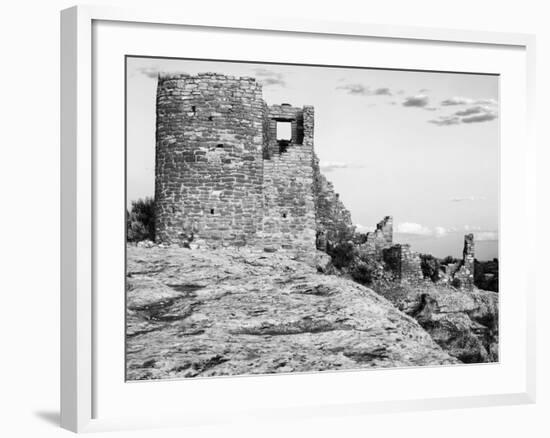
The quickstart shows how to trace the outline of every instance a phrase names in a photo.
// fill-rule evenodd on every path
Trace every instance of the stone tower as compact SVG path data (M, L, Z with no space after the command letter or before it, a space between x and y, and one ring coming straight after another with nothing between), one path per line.
M239 78L216 74L206 73L195 76L182 75L159 77L157 93L157 116L155 189L156 239L161 242L176 243L193 239L201 241L240 245L246 244L262 226L263 186L263 166L262 159L265 140L264 131L266 105L262 98L262 87L252 78Z

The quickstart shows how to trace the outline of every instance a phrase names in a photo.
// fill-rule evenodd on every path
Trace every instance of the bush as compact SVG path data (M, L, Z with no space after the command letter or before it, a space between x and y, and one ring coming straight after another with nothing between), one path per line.
M424 278L428 278L434 283L438 281L440 277L440 264L438 259L433 256L429 254L420 254L421 264L421 268Z
M354 258L356 253L355 247L353 243L348 241L349 242L341 242L334 245L330 243L327 247L327 252L332 258L334 266L339 269L349 267Z
M499 275L499 268L498 259L494 259L491 261L481 262L475 259L474 266L474 282L475 286L481 289L491 291L498 292Z
M461 260L459 259L451 256L447 256L441 260L440 263L442 265L447 265L459 262Z
M377 276L378 265L372 260L364 258L355 258L349 268L349 272L352 278L356 281L362 284L370 284Z
M127 240L131 242L137 242L145 240L149 240L154 241L155 237L154 202L152 198L146 197L148 198L132 201L132 206L130 212L127 211Z

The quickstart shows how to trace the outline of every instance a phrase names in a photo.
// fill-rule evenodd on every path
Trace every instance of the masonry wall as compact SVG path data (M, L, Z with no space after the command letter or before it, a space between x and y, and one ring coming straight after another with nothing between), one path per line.
M253 238L262 225L263 187L263 171L262 154L265 140L263 126L265 122L266 106L262 99L262 87L252 78L241 78L208 73L195 76L179 75L159 78L157 95L156 172L155 182L156 236L158 241L176 243L192 239L215 245L243 245Z
M381 261L383 257L383 251L393 245L393 218L390 216L386 216L376 226L375 231L367 233L365 242L359 246L359 250L367 256Z
M472 289L474 285L474 264L475 260L474 249L474 238L473 234L468 234L464 236L463 260L457 270L453 273L454 284L459 287L465 289Z
M422 281L423 277L421 266L421 262L419 254L411 250L410 244L397 244L383 250L383 258L386 265L395 275L400 281L412 283Z
M316 229L313 190L313 144L314 114L313 107L296 108L288 105L269 106L264 124L267 128L267 140L264 146L263 179L263 212L262 231L258 234L265 247L275 249L291 249L314 250ZM276 122L290 122L292 127L292 137L289 142L279 141L276 134Z
M353 236L355 230L350 213L339 198L339 194L335 192L333 185L321 172L320 170L318 157L314 153L313 162L314 185L313 186L316 218L316 247L321 250L326 250L327 244L332 241L339 241L349 239Z

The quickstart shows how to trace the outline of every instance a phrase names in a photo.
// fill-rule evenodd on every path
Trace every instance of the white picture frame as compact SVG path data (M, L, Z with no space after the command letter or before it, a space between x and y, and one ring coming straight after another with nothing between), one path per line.
M272 405L263 405L263 400L256 400L257 409L243 404L238 411L211 410L202 400L196 400L197 410L192 416L182 414L181 410L163 411L162 405L148 416L140 415L130 416L123 411L101 415L102 407L98 393L98 384L106 365L98 357L102 337L98 335L96 325L99 318L103 318L96 296L101 274L97 236L98 226L98 204L102 202L96 183L102 165L94 150L99 135L94 125L98 119L97 97L94 93L99 79L95 61L102 46L94 25L101 23L129 24L133 26L150 26L154 32L179 26L204 32L223 32L230 29L257 34L268 32L300 38L307 36L346 37L351 40L376 39L417 44L451 45L470 47L482 46L487 50L521 52L520 76L526 82L509 86L517 88L515 96L520 96L523 120L517 120L521 127L515 138L522 141L515 151L523 162L515 182L503 174L509 183L503 186L501 197L525 201L516 222L527 221L531 230L515 246L516 251L533 251L535 243L535 146L533 136L535 38L531 35L482 32L351 23L321 22L252 17L244 15L230 20L215 15L195 16L152 8L142 11L90 6L77 6L61 12L61 347L61 427L77 432L213 423L253 417L268 420L326 415L361 414L367 413L531 403L535 401L535 347L534 274L526 264L517 267L517 284L521 284L520 305L514 304L520 323L515 334L522 349L516 352L522 364L515 372L516 386L479 394L465 393L461 395L440 393L436 396L418 398L395 390L390 398L363 399L356 394L335 394L335 402L302 400L300 406L285 404L284 397L276 398ZM194 386L213 386L208 390L234 390L246 381L248 386L260 385L268 377L240 378L217 379L212 385L203 380L193 382ZM316 376L293 376L292 385L296 385L319 384ZM505 186L519 182L518 192L508 194ZM437 371L399 370L405 379L408 373L428 373ZM132 395L145 390L146 383L133 386ZM352 382L357 374L347 374L344 378ZM468 373L477 373L476 369L470 367ZM162 382L165 390L171 382ZM502 111L506 113L507 107L504 101ZM385 370L386 376L395 371ZM115 147L125 147L115 142Z

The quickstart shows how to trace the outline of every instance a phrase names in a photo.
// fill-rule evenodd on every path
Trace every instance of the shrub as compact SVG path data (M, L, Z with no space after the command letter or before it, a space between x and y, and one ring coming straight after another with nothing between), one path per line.
M440 263L442 265L447 265L459 262L460 260L457 258L451 256L447 256L441 260Z
M155 222L154 217L154 200L148 197L147 198L134 201L132 201L132 206L130 212L127 211L127 240L133 242L148 240L154 241L155 237L154 230L154 226Z
M342 242L334 244L329 244L327 247L327 252L332 258L334 266L339 269L344 268L349 266L353 260L356 252L355 247L353 243L348 241L349 242Z
M355 258L351 264L349 268L349 272L352 278L356 281L363 284L370 284L376 277L378 268L377 263L369 259L361 258Z
M440 277L440 264L438 260L433 256L429 254L420 254L421 264L421 268L424 278L428 278L434 283L438 281Z

